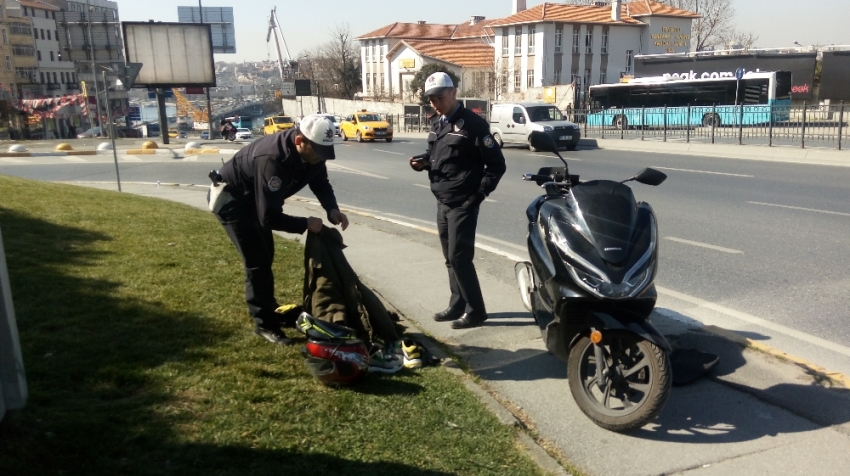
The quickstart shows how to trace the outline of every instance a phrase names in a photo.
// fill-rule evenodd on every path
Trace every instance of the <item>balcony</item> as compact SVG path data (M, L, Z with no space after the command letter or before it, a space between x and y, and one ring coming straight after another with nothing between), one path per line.
M80 86L78 82L66 82L65 85L66 90L79 90Z
M50 91L55 90L59 90L61 89L61 85L60 83L48 82L49 83L45 83L45 86L46 90Z

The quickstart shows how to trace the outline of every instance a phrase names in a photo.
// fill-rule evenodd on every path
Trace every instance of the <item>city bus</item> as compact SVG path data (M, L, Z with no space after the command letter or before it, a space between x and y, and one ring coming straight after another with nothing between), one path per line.
M769 123L772 112L774 122L788 121L791 102L791 73L787 71L771 72L746 72L739 83L735 77L688 79L664 76L660 77L635 78L626 83L596 85L589 88L591 109L588 113L587 122L589 126L612 126L618 129L633 127L692 126L752 125Z

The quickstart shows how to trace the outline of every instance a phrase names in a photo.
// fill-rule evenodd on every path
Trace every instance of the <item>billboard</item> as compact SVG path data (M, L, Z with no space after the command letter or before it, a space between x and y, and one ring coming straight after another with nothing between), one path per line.
M303 79L299 79L294 81L296 96L312 96L311 81L309 80Z
M198 7L186 6L178 6L178 22L185 23L202 23L211 25L211 29L213 48L213 53L236 53L235 40L234 16L232 7L203 7L201 11ZM202 16L203 22L201 22L201 12Z
M844 100L850 100L850 87L848 87L848 78L850 78L850 51L824 51L822 54L822 64L821 79L819 95L819 99L828 99L833 101Z
M675 55L639 56L635 57L635 77L662 76L668 75L673 77L694 79L724 77L735 77L735 70L740 67L747 71L790 71L792 75L792 99L812 99L816 53L789 53L785 54L775 53L750 53L733 55L691 56Z
M205 24L150 22L122 22L126 58L127 62L142 63L142 67L134 84L140 87L216 87L216 82L211 38L210 26Z
M281 87L281 95L284 97L296 97L296 87L294 81L283 81Z

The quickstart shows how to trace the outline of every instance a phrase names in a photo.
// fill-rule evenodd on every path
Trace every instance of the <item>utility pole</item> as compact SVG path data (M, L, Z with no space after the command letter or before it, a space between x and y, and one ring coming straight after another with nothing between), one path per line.
M93 43L92 26L91 18L92 10L89 4L89 0L86 0L86 11L87 26L90 50L91 58L91 67L92 79L94 83L96 104L97 109L96 118L98 123L101 127L101 134L103 133L102 120L101 122L100 113L101 109L100 107L99 90L95 62L95 51ZM88 103L88 99L86 96L86 107L89 107ZM107 92L106 100L109 100ZM93 123L91 127L95 127Z
M211 106L210 91L208 86L205 90L207 102L208 124L208 134L209 140L214 140L214 137L212 121ZM202 5L201 0L199 0L199 15L200 23L203 24L203 18Z

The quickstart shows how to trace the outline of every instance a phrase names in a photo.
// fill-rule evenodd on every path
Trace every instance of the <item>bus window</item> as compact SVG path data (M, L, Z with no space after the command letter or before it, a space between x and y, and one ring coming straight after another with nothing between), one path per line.
M774 99L779 100L779 99L790 100L791 98L792 74L788 71L778 71L775 75L776 80L775 87L775 95Z

